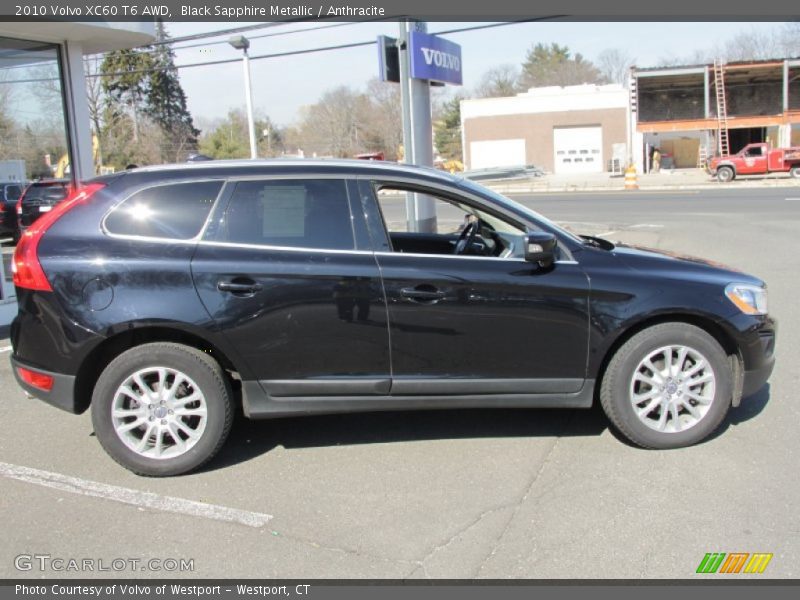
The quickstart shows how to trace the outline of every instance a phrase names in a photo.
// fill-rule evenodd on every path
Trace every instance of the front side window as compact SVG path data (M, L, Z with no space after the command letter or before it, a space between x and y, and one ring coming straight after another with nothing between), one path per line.
M159 185L138 191L119 204L105 219L105 229L111 234L178 240L187 240L196 237L201 231L221 189L223 182L219 181L194 182Z
M386 184L376 185L376 195L385 226L394 252L424 254L454 254L491 257L514 258L522 256L524 230L517 225L476 207L448 196L433 194L428 191L415 191L411 188ZM436 231L429 233L408 232L405 212L407 200L415 201L424 198L433 201L436 212Z
M221 241L235 243L300 248L342 250L353 250L355 246L346 182L338 179L302 180L280 180L248 181L237 183L224 216L221 228Z
M759 146L755 147L753 147L748 149L746 155L749 157L759 157L763 156L763 147Z

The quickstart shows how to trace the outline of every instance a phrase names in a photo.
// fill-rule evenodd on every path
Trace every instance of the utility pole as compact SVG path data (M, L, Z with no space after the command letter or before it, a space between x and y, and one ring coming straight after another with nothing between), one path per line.
M243 54L243 72L245 87L245 95L248 124L248 129L251 159L257 158L257 149L254 122L250 69L248 49L250 44L248 39L244 36L232 36L227 42L236 49L242 50Z
M422 79L411 78L409 39L411 31L427 32L427 25L423 22L404 20L399 23L400 31L398 41L403 127L404 160L408 165L433 166L433 149L430 92L430 81ZM437 229L435 204L432 198L422 194L408 193L406 203L408 231L435 233Z

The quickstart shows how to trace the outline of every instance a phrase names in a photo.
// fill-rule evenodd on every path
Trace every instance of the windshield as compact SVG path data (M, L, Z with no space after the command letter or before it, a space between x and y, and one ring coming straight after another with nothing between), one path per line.
M34 184L29 187L24 197L23 202L41 201L50 202L58 202L64 199L68 194L68 184L64 183L57 183L51 184Z
M579 244L583 244L584 240L575 234L556 224L546 217L535 211L511 199L483 186L463 177L460 181L460 185L467 190L492 198L496 203L511 210L526 213L531 219L544 224L548 227L557 231Z

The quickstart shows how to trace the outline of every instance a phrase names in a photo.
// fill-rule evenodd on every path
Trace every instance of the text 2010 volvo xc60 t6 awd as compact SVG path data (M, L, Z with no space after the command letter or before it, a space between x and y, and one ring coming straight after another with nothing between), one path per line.
M21 386L32 395L75 414L90 408L97 437L107 452L123 466L145 475L172 475L192 470L211 458L227 437L236 403L249 418L356 411L482 407L588 407L598 399L614 426L635 444L652 448L676 448L701 441L717 428L730 408L766 383L774 364L775 322L768 316L766 286L758 278L702 261L573 235L527 208L466 180L431 170L357 161L209 162L138 169L93 180L36 222L23 236L12 262L20 312L12 325L13 370ZM434 201L439 218L422 223L430 232L406 231L405 202L408 196Z

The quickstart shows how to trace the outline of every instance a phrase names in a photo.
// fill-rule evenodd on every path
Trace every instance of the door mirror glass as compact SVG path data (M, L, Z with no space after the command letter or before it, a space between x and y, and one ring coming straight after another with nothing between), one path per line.
M528 232L525 237L525 261L534 262L545 268L551 266L554 261L557 239L553 233L545 232Z

